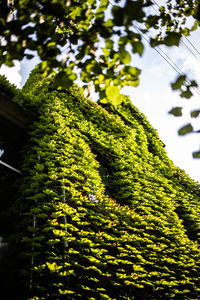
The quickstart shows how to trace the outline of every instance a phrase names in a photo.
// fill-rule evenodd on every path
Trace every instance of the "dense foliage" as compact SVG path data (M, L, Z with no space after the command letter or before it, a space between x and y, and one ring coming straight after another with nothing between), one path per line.
M18 184L18 190L16 203L20 203L21 217L13 241L15 250L18 249L19 265L16 269L22 294L20 299L175 299L198 299L200 291L200 282L199 217L200 207L199 186L169 160L155 130L151 126L146 119L131 103L126 96L120 106L96 103L84 98L80 90L75 86L71 89L57 91L54 79L55 74L48 77L42 77L41 73L34 69L24 88L23 105L36 112L37 118L30 128L29 141L24 149L21 167L23 175Z

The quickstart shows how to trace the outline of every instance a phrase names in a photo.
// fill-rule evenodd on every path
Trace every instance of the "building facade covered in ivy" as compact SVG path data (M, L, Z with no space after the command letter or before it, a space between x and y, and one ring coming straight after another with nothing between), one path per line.
M81 91L75 86L68 90L58 90L54 82L54 75L44 78L36 68L31 75L22 91L17 90L1 77L0 89L24 111L25 115L32 114L25 134L20 136L19 149L13 147L14 161L5 161L3 154L5 142L1 147L1 161L22 173L9 176L7 167L2 165L1 182L1 201L3 208L1 215L1 250L0 255L2 291L5 299L127 299L133 300L158 299L200 299L200 249L199 245L200 231L199 217L200 213L200 187L182 170L176 167L168 157L158 136L143 114L125 96L121 105L115 107L109 104L103 105L84 98ZM1 131L1 139L7 141L6 132ZM5 176L12 179L6 180Z

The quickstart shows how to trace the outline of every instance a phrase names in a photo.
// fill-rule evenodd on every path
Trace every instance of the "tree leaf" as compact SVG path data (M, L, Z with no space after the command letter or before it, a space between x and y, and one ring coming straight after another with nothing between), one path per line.
M194 31L198 28L199 24L199 20L195 20L195 21L191 29L191 31Z
M131 57L129 53L127 52L129 51L127 51L122 48L121 50L120 48L120 59L123 64L129 64L131 60Z
M170 46L179 46L179 43L181 38L181 34L174 32L169 32L165 38L164 37L164 41L163 41L165 45Z
M141 70L135 67L127 67L126 72L127 70L127 73L132 75L137 76L141 73Z
M197 87L199 85L195 82L197 81L192 80L190 84L191 87Z
M193 110L190 114L192 118L195 118L199 116L200 114L200 110Z
M124 9L119 7L115 5L112 8L112 12L111 10L113 18L113 23L118 26L122 26L123 25L124 13Z
M187 99L191 98L193 94L192 93L188 88L187 90L182 92L180 95L182 98L186 98Z
M122 97L121 97L119 88L116 86L108 86L106 89L106 95L109 100L112 104L116 106L117 105L119 105L122 101Z
M172 89L175 90L180 89L184 82L186 78L186 76L184 75L180 76L179 76L175 82L171 84Z
M180 129L179 128L178 134L180 135L184 135L188 133L191 133L193 130L193 128L191 124L190 123L186 125Z
M171 114L177 117L182 116L182 107L176 107L172 108L169 112L169 114Z
M144 50L144 46L142 42L140 41L134 42L136 41L132 41L131 43L132 47L132 52L134 53L138 53L141 57L142 55Z
M200 156L200 151L196 151L198 152L193 152L192 156L193 154L193 158L198 158L199 160Z
M126 83L129 85L135 87L139 86L140 81L139 80L139 79L135 80L130 80Z

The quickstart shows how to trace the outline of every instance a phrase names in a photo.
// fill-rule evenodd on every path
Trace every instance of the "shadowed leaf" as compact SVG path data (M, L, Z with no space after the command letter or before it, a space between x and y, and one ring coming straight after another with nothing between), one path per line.
M192 156L193 154L193 158L198 158L199 160L200 156L200 151L196 151L198 152L193 152Z
M178 134L180 135L184 135L188 133L191 133L193 130L193 128L191 124L188 124L186 125L180 129L179 128Z
M184 82L186 78L186 77L184 74L183 76L179 76L175 82L176 83L172 83L171 86L173 90L175 90L180 89Z
M188 99L192 97L193 94L192 93L189 89L185 91L184 91L179 95L183 98L184 98Z
M192 118L195 118L199 116L200 114L200 110L193 110L190 114Z
M164 44L168 46L179 46L179 44L181 36L179 33L173 32L169 32L165 38L164 40Z
M182 116L182 107L175 107L169 111L169 114L171 114L177 117Z
M120 59L123 64L129 64L131 60L131 56L130 55L126 50L122 49L120 52Z

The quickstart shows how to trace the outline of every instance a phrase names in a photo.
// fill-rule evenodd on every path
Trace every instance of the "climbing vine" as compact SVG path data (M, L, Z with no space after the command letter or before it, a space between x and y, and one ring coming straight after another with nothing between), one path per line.
M80 89L75 86L67 90L57 90L53 75L45 78L36 68L31 74L29 79L22 91L21 104L35 112L36 117L29 130L29 140L23 149L21 167L24 177L20 179L19 190L16 199L23 206L19 230L20 240L18 246L23 263L17 266L24 283L23 292L28 299L137 299L197 299L200 291L199 273L200 269L199 232L199 185L190 179L184 171L175 167L169 159L157 134L145 117L133 106L128 98L124 97L122 104L116 107L110 104L99 104L84 98Z

